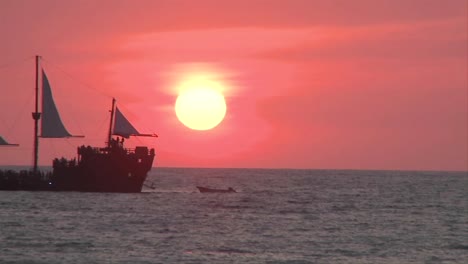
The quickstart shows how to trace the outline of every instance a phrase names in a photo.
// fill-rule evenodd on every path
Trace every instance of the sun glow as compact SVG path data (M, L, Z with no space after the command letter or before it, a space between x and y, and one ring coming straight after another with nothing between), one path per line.
M196 130L208 130L213 128L220 124L224 118L226 113L226 104L225 99L221 92L223 88L220 83L205 79L207 78L198 77L186 81L181 85L175 105L175 111L179 121L189 128Z

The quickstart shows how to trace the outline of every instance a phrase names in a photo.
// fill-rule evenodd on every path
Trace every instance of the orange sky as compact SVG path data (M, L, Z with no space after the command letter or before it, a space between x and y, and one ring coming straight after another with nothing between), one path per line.
M34 54L43 55L43 66L49 77L62 118L71 133L86 135L83 139L41 140L41 165L50 165L54 156L74 157L76 145L87 144L100 146L104 144L111 96L116 97L120 108L140 131L159 133L159 139L134 139L127 141L130 146L145 144L155 147L157 152L156 166L381 169L468 170L468 115L467 0L372 0L350 1L345 0L263 1L180 1L126 0L92 1L0 0L0 135L11 142L22 144L17 148L0 148L0 164L30 164L32 160L32 121L34 78ZM219 126L209 131L195 131L187 128L178 121L174 111L174 104L177 96L176 87L186 72L212 72L226 87L227 116Z

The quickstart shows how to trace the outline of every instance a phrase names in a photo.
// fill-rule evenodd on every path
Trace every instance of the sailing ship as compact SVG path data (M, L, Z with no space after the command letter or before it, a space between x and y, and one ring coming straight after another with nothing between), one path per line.
M79 146L77 150L77 157L72 159L58 158L53 160L51 172L38 171L39 138L58 138L81 137L70 134L65 127L61 119L53 98L50 84L43 68L41 72L42 88L42 112L39 112L39 80L40 56L36 56L36 65L35 110L32 114L34 122L34 160L32 169L19 171L7 170L0 170L0 190L52 191L106 192L136 193L141 191L148 173L151 170L156 151L145 146L138 146L133 149L124 147L124 139L133 136L140 136L157 137L157 134L142 134L128 121L116 105L116 99L112 99L110 125L105 147ZM17 144L10 144L0 136L0 146L17 146ZM39 121L41 121L41 130L39 136Z

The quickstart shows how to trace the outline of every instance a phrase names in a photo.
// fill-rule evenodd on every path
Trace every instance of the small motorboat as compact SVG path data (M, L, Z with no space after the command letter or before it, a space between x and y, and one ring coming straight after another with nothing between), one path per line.
M233 193L237 192L232 188L230 187L227 189L216 189L203 187L197 186L198 190L202 193Z

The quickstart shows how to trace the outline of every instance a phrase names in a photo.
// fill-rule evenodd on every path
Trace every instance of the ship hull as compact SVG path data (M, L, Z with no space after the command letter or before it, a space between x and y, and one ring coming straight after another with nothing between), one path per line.
M24 170L18 171L8 170L4 171L0 170L0 190L5 191L51 191L50 180L52 173L47 173L28 171Z
M0 172L0 190L8 190L15 191L19 190L32 191L62 191L95 192L140 193L148 173L151 169L155 155L153 150L149 150L145 147L138 147L134 150L119 148L103 148L101 149L82 146L78 148L78 160L55 159L53 163L53 171L49 173L26 171L19 172L7 171Z

